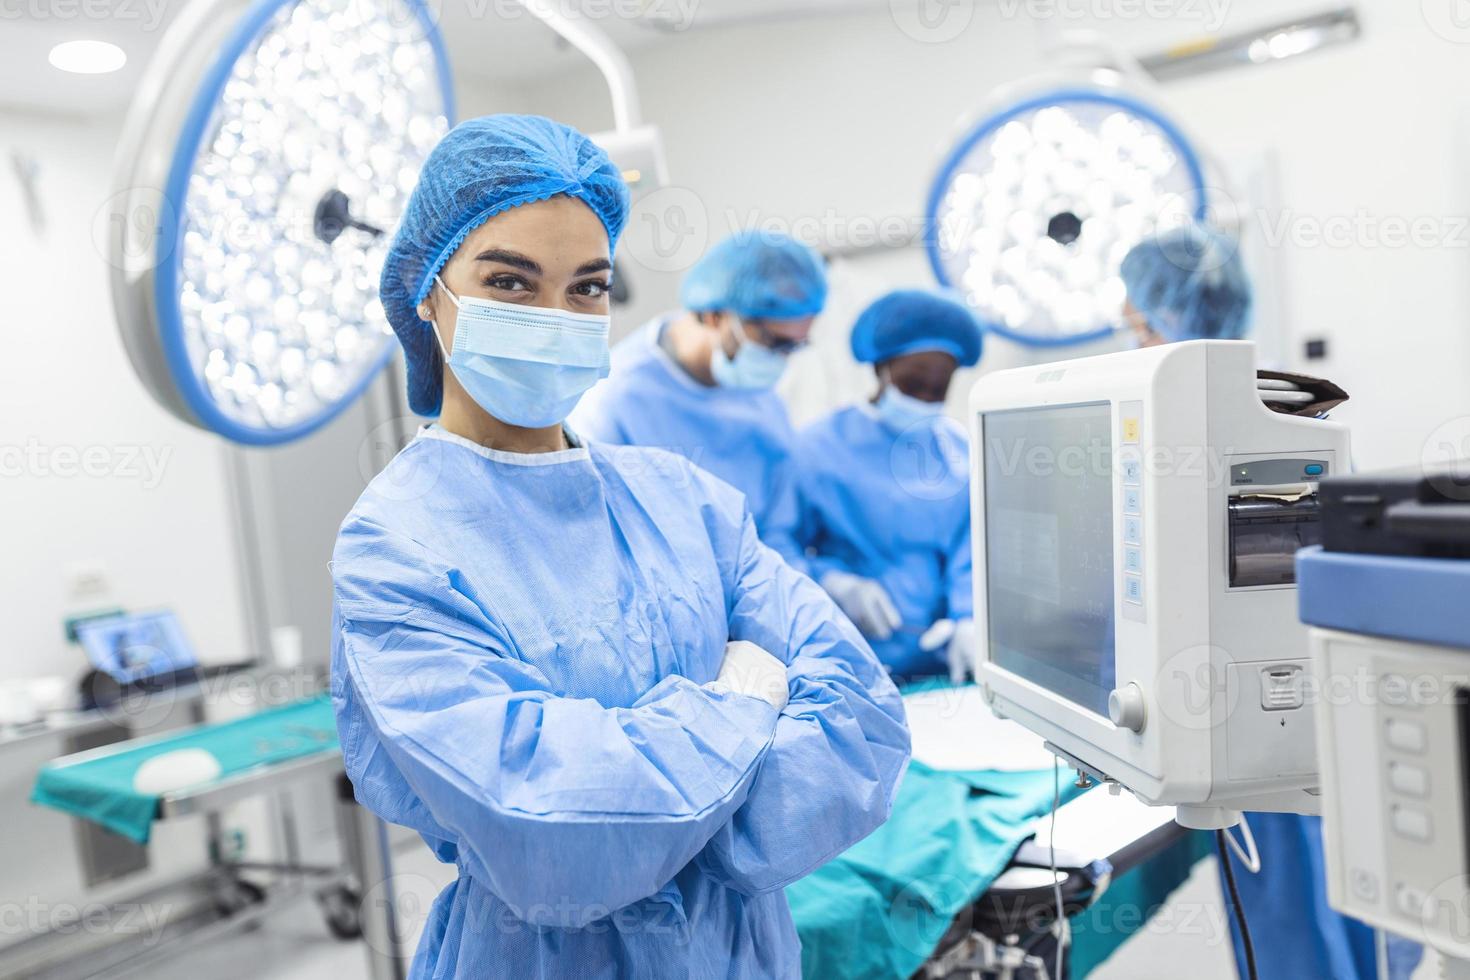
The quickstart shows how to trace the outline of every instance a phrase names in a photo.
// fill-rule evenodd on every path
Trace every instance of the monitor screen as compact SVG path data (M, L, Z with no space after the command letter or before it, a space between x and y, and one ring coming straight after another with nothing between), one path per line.
M141 615L131 615L91 621L78 625L77 636L93 666L124 686L196 667L198 658L189 643L176 616L169 611Z
M989 648L992 662L1096 713L1107 715L1107 699L1115 684L1112 439L1111 403L1097 403L986 413L983 418L984 489Z

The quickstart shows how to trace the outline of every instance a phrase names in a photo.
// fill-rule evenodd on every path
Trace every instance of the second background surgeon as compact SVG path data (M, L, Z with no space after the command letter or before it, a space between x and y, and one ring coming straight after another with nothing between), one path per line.
M973 643L967 440L959 424L941 414L956 368L975 366L983 350L981 326L967 307L945 295L923 290L897 290L878 299L858 317L850 338L855 359L873 366L880 387L871 400L839 410L803 429L797 439L795 458L797 507L791 523L771 535L772 545L806 568L864 633L888 669L899 678L946 672L958 680L970 667Z

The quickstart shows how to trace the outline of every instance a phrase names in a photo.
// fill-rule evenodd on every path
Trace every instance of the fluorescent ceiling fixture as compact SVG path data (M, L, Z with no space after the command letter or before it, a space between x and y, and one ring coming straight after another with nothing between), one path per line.
M108 42L93 40L75 40L60 43L53 47L48 56L49 63L59 70L80 74L104 74L118 71L126 64L126 54L119 46Z
M1356 11L1349 6L1223 37L1212 35L1192 40L1140 59L1140 64L1158 80L1167 81L1245 65L1259 65L1293 58L1321 49L1357 40L1363 32Z
M1144 237L1205 213L1202 164L1178 127L1152 106L1122 92L1104 88L1075 88L1052 91L1016 102L984 118L960 140L942 167L929 196L926 242L931 264L939 283L958 291L991 331L1032 346L1077 344L1109 335L1118 325L1126 292L1119 271L1125 254Z

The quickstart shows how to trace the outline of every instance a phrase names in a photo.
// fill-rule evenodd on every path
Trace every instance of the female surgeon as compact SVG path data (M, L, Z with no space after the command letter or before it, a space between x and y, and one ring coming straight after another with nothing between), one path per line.
M1249 813L1245 819L1260 854L1260 873L1249 874L1237 860L1233 865L1246 921L1252 934L1259 977L1263 980L1296 980L1308 977L1366 980L1379 976L1373 930L1330 909L1325 892L1325 868L1320 818L1280 813ZM1145 239L1127 254L1120 268L1127 292L1123 318L1139 346L1203 339L1227 340L1244 338L1250 326L1252 288L1235 242L1217 231L1191 223ZM1390 969L1384 980L1400 980L1412 973L1422 951L1412 943L1391 940L1388 951ZM1237 963L1244 977L1248 951L1238 929L1234 933Z
M982 350L982 328L968 308L947 296L920 290L898 290L879 298L858 317L850 341L857 361L873 364L879 387L871 401L844 408L804 428L797 437L795 455L798 522L790 532L795 544L774 546L803 556L809 571L868 638L886 667L898 678L945 672L960 681L970 664L974 643L967 441L959 425L941 414L956 367L976 365Z
M458 125L429 156L382 269L381 300L406 353L410 405L435 417L368 487L340 529L332 569L336 597L332 688L346 764L359 801L385 819L414 829L459 876L436 900L412 967L412 977L798 977L800 945L781 889L864 836L885 819L910 748L900 700L870 649L823 592L760 543L742 496L679 457L653 449L589 446L562 424L577 399L607 368L609 262L629 205L619 171L587 137L544 118L496 115Z

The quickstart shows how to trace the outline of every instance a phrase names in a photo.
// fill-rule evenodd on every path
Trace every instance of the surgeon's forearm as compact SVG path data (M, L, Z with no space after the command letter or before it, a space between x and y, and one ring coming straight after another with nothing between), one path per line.
M860 840L886 820L909 754L909 738L898 693L885 677L873 692L847 686L854 678L835 683L798 676L793 679L792 700L778 722L775 737L744 803L712 838L700 856L701 867L730 887L747 894L760 894L780 888L805 875Z

